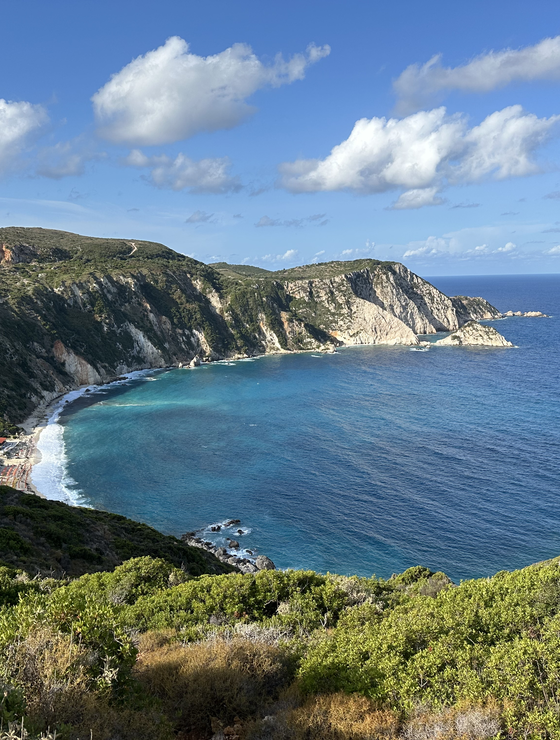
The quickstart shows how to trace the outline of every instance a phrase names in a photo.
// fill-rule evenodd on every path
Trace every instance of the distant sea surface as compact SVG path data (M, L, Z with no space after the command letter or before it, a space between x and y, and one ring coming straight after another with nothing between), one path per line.
M432 282L446 294L482 295L500 310L542 310L553 318L511 318L492 323L517 349L433 348L424 352L405 347L367 346L343 349L334 355L296 354L147 374L118 387L104 388L66 405L44 441L45 462L36 468L36 482L47 495L77 501L142 521L175 536L230 518L241 519L241 546L270 556L277 566L386 577L418 563L445 572L455 580L490 575L502 569L513 569L560 554L560 276L521 276L432 278Z

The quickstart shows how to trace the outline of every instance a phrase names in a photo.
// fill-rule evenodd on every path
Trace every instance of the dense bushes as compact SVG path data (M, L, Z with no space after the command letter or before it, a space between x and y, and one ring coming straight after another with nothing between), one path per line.
M192 577L163 559L144 557L129 561L111 572L87 574L76 580L32 579L8 568L0 569L0 659L1 711L4 724L25 716L28 728L35 734L56 726L60 740L87 736L92 728L95 739L147 737L154 740L209 738L218 731L247 740L370 740L374 738L560 738L560 567L556 561L454 587L444 576L417 567L389 580L350 578L298 571Z

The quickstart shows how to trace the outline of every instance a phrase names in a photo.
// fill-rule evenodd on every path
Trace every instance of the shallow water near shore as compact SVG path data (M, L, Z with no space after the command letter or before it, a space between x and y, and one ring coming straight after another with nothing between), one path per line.
M517 349L435 348L421 353L406 347L346 347L333 356L308 353L210 365L191 370L160 371L83 397L63 408L53 436L52 461L42 467L43 493L52 498L61 491L54 470L64 473L64 495L86 504L129 516L176 535L230 518L238 518L245 533L235 537L243 547L269 555L278 566L386 577L418 563L447 572L454 580L488 575L560 554L560 276L434 278L431 282L448 294L482 295L501 310L541 310L554 316L549 319L512 318L492 323Z

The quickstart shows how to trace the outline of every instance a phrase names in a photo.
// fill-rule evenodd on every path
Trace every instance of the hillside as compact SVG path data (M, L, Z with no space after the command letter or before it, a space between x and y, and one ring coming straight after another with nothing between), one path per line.
M208 552L189 546L174 537L164 535L150 527L119 515L87 508L69 506L61 502L47 500L20 492L6 486L0 486L0 566L21 569L34 576L74 577L93 572L111 570L132 557L147 556L164 559L191 575L233 572L234 568L221 562Z
M253 574L194 575L204 563L190 560L188 569L179 568L193 553L179 542L121 517L47 502L3 488L1 492L0 531L1 555L20 568L0 566L0 740L20 739L77 740L93 736L96 740L361 740L480 740L484 739L553 740L560 738L559 678L560 572L558 559L454 586L445 575L417 566L389 579L348 577L304 571L263 571ZM108 569L109 561L121 559L118 542L128 538L127 552L151 552ZM52 562L59 565L62 552L70 568L61 580L42 570ZM68 579L71 569L99 571ZM106 560L92 563L92 552Z
M469 320L498 317L500 313L481 298L449 298L401 264L371 260L317 264L272 272L249 266L220 263L210 267L159 244L135 240L100 239L38 228L0 228L0 431L11 431L39 404L80 385L105 382L131 370L191 363L192 359L207 360L364 343L417 344L417 334L456 329Z

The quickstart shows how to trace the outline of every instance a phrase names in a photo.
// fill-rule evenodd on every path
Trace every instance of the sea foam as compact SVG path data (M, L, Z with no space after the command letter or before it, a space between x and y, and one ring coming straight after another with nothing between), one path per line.
M67 404L71 403L86 394L105 394L103 389L111 386L124 385L133 380L140 380L149 373L153 373L152 369L131 372L123 376L123 380L118 380L104 386L90 385L67 393L55 404L45 426L39 437L37 448L41 455L40 461L31 470L31 481L37 490L48 499L61 501L73 505L85 505L82 494L76 481L68 474L67 467L68 461L66 453L64 438L64 428L59 422L61 414Z

